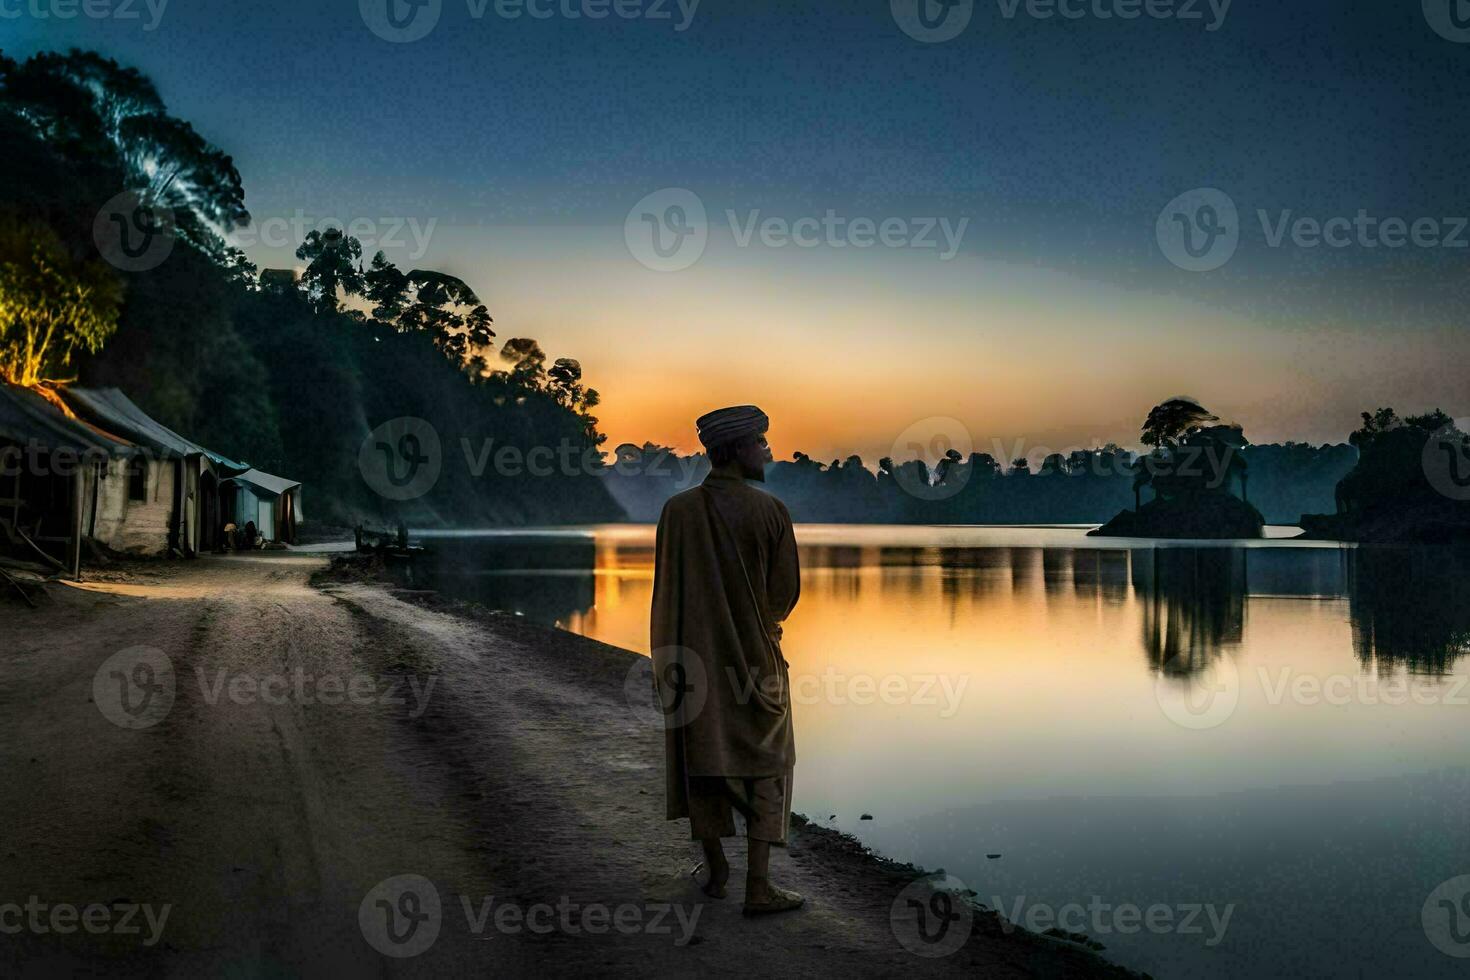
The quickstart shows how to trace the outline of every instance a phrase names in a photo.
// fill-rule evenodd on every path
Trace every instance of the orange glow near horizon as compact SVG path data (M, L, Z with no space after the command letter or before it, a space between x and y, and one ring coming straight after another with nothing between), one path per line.
M770 414L772 451L781 460L799 450L823 461L858 453L872 467L909 425L934 417L958 419L980 452L1062 450L1113 441L1133 447L1147 409L1166 397L1188 392L1223 417L1239 421L1252 441L1344 442L1365 406L1428 410L1439 400L1455 415L1453 361L1444 352L1465 341L1435 333L1369 334L1346 327L1270 327L1175 297L1131 292L1043 270L1013 267L964 255L943 263L931 255L742 249L713 238L702 260L680 273L657 273L640 267L621 247L621 229L499 228L493 241L440 234L456 259L445 264L492 298L499 339L536 337L550 357L575 356L603 400L596 412L609 450L622 442L652 442L697 452L694 418L724 404L756 403ZM565 288L566 270L575 270L576 289Z

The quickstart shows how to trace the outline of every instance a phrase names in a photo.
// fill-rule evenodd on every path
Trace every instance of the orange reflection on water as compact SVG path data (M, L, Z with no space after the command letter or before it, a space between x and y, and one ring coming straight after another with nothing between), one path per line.
M803 566L803 597L786 626L783 647L792 667L798 742L798 801L814 812L884 811L893 818L997 799L1079 794L1203 793L1243 787L1362 778L1463 759L1470 750L1470 729L1450 693L1465 678L1465 660L1442 671L1415 659L1363 660L1360 605L1377 601L1347 588L1379 559L1340 550L1289 545L1242 548L1109 547L1069 529L816 528L798 527ZM652 529L622 527L596 536L591 608L567 613L559 623L574 632L646 653L652 578ZM1376 688L1360 689L1338 704L1321 693L1321 684L1351 685L1384 671L1438 696L1435 704L1393 703ZM1230 709L1219 721L1195 727L1172 718L1165 703L1203 697L1233 678ZM1380 611L1378 632L1401 621L1425 618Z

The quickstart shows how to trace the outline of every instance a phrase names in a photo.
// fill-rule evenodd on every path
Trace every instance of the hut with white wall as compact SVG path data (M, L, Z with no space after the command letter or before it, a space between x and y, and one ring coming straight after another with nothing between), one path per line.
M127 461L115 461L108 467L87 525L87 534L117 551L159 551L158 541L164 541L163 549L189 556L214 550L222 543L221 533L225 520L226 480L250 468L191 441L150 417L117 388L67 388L59 390L64 401L82 418L132 441L142 451Z

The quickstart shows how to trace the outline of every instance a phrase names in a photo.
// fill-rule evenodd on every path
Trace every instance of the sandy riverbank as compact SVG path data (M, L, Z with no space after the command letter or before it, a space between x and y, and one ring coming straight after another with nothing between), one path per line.
M913 870L878 860L833 832L802 826L772 864L777 880L808 895L808 909L786 916L748 921L739 915L741 848L730 899L707 901L687 876L695 854L681 824L663 821L661 735L627 703L623 685L638 655L510 617L450 611L364 576L321 576L326 560L304 554L255 554L125 567L76 586L52 585L38 610L0 599L7 675L0 692L0 804L5 829L0 854L0 923L22 921L19 933L0 935L0 973L96 968L157 975L362 973L441 976L506 971L615 974L973 973L999 977L1125 975L1078 945L1003 929L993 914L977 911L961 942L923 943L909 899ZM157 653L129 655L173 672L173 703L118 726L120 696L140 676L108 659L140 647ZM82 911L100 904L118 922L129 906L153 915L136 934L90 933L78 925ZM389 879L413 884L411 900L378 889ZM958 945L950 955L924 958L904 947L925 951ZM7 921L6 904L42 907Z

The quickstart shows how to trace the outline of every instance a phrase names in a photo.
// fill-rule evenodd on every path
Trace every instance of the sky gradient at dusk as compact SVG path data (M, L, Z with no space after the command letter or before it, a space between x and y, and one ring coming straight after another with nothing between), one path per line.
M1328 2L1200 7L1203 20L1006 17L1002 4L975 4L969 24L955 39L928 44L906 35L886 4L771 3L664 5L671 18L507 18L445 0L432 31L410 44L381 40L354 3L229 5L174 2L137 20L0 18L0 45L11 57L72 45L95 48L152 76L172 109L237 158L256 223L246 249L263 266L293 265L291 232L329 217L357 223L395 262L461 274L490 305L500 337L535 336L552 356L576 356L604 400L599 413L611 444L648 439L693 449L693 417L719 403L757 401L772 414L775 451L877 458L913 423L933 416L959 419L980 451L1132 441L1151 404L1184 391L1244 425L1252 440L1343 441L1365 407L1467 412L1464 259L1454 220L1470 212L1464 110L1470 82L1470 46L1437 35L1418 3ZM1155 226L1166 203L1193 188L1218 188L1238 210L1235 252L1219 267L1195 273L1170 262ZM624 235L634 204L665 188L688 188L706 211L704 252L678 272L648 269ZM1290 222L1353 217L1423 224L1419 240L1395 246L1353 232L1341 247L1292 234ZM755 231L766 218L813 228L831 212L843 229L805 246ZM858 218L890 223L894 245L859 245Z

